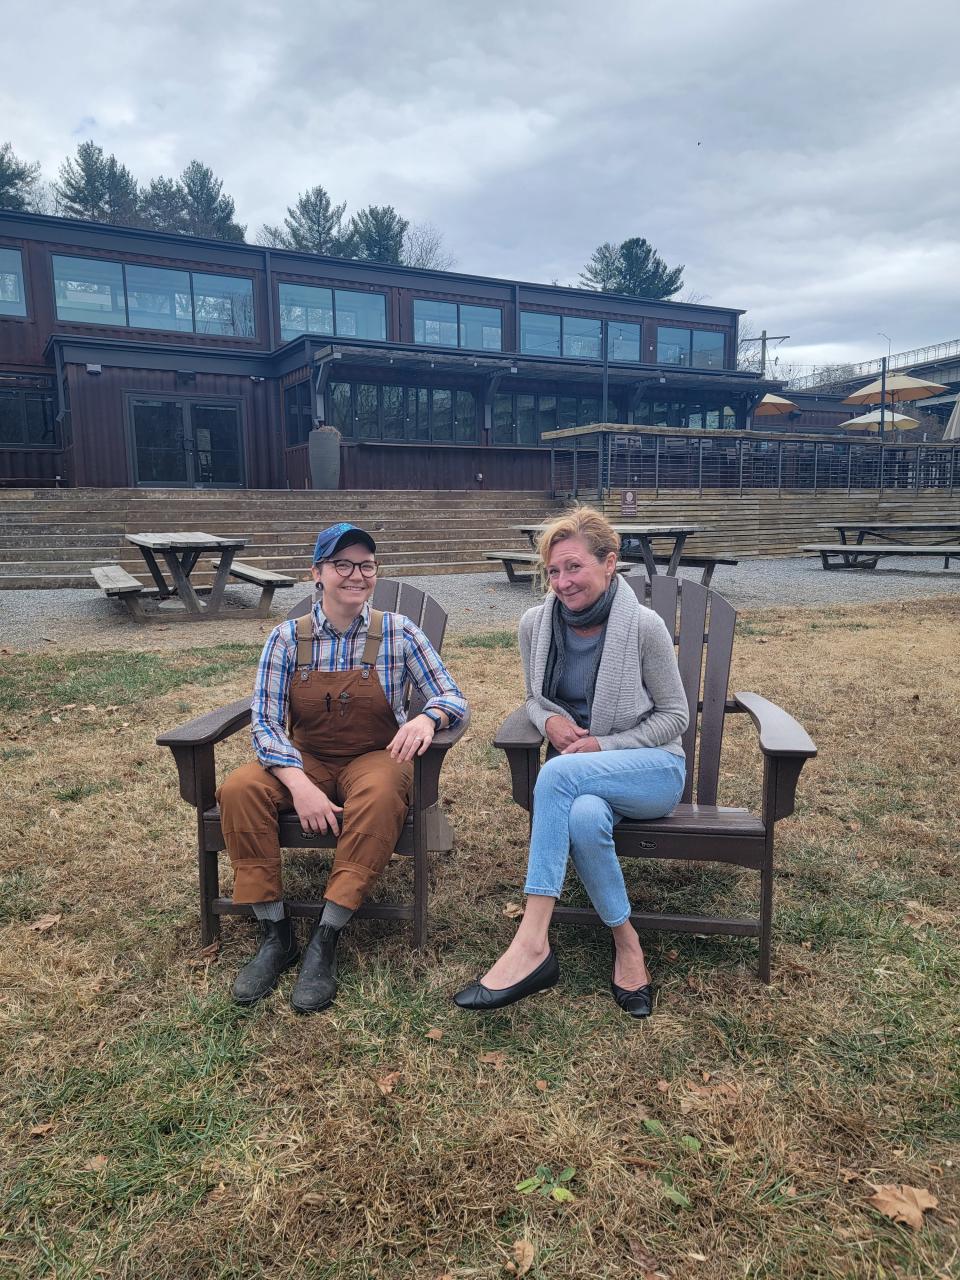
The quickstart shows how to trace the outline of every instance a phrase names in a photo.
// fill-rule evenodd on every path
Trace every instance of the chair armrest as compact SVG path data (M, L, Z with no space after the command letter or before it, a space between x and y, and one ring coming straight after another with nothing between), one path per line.
M235 701L226 706L210 711L158 736L156 740L157 745L182 748L214 744L232 735L251 722L250 698Z
M753 693L739 692L733 695L734 703L751 717L759 732L759 745L764 756L763 821L768 826L794 812L796 787L806 760L817 755L816 746L801 725L791 716L773 703Z
M454 726L443 729L436 732L427 751L421 756L414 756L414 804L423 809L429 808L437 803L439 796L439 777L447 751L463 737L470 722L470 712L468 708L462 719Z
M781 708L756 694L747 692L735 692L732 700L739 709L746 711L759 731L759 746L765 756L813 758L817 753L817 748L802 726L791 716Z
M520 707L506 718L497 731L494 741L494 746L504 750L511 748L532 748L539 749L543 741L543 736L530 720L525 707Z

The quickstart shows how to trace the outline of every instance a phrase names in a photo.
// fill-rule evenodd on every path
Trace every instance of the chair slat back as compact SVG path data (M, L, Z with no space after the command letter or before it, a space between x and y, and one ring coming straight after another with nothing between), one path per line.
M659 574L652 580L629 576L625 578L642 604L653 609L664 622L675 641L681 678L690 710L690 722L681 739L687 763L683 802L688 803L694 799L694 782L696 765L696 800L703 804L716 804L724 715L737 611L725 599L695 581ZM703 710L698 722L698 706L702 698ZM698 727L700 734L699 756L697 752Z

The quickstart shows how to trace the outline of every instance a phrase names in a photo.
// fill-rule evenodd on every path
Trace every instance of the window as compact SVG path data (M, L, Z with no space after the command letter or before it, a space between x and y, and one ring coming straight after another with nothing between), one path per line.
M563 353L565 357L585 359L602 359L601 321L565 316L562 319L563 341Z
M457 442L473 442L477 440L477 405L475 393L468 390L458 390L456 394L454 432Z
M598 397L527 393L500 393L494 397L492 421L492 443L504 445L514 444L527 446L552 443L542 439L544 432L600 422L602 400ZM608 408L608 420L619 421L619 410L611 398Z
M127 304L130 326L184 332L193 332L193 313L189 272L127 264L125 268Z
M312 425L311 387L309 381L303 381L285 389L284 394L284 416L286 440L287 446L290 447L307 442Z
M253 337L255 333L253 303L253 284L250 278L193 273L193 283L196 332L200 333L244 337Z
M476 350L502 350L502 319L500 308L482 307L421 298L416 298L413 305L414 325L414 343L458 347Z
M496 394L494 398L492 418L492 436L494 444L512 444L514 440L514 397L510 394Z
M25 297L22 257L19 250L0 247L0 316L8 316L25 317L27 313Z
M333 335L334 329L333 290L289 283L279 283L280 336L282 341L288 341L304 334Z
M457 304L423 299L414 299L413 309L414 319L414 341L418 344L427 344L454 347L458 346L458 323Z
M54 403L52 394L34 389L0 388L0 446L27 447L59 447L54 416Z
M521 353L545 356L559 356L561 352L561 316L528 312L521 312Z
M131 397L128 402L135 480L138 485L241 487L243 483L243 449L238 405L179 399Z
M537 421L537 396L530 393L521 393L516 396L517 443L532 445L538 444Z
M724 368L725 335L721 332L693 330L668 327L657 327L657 363L672 364L684 367Z
M337 335L384 341L386 337L385 298L383 294L339 290L335 290L335 326Z
M724 334L720 332L694 330L692 337L692 361L693 367L702 368L715 368L719 369L724 367Z
M378 388L376 384L359 383L354 385L354 396L356 431L356 436L361 439L380 439L378 407Z
M641 326L611 321L608 324L608 353L610 361L640 362Z
M342 382L331 384L328 392L329 420L347 438L416 442L475 442L478 437L476 396L473 391Z
M126 326L127 322L124 297L123 271L120 263L53 255L54 284L57 316L62 321Z
M500 351L502 347L502 314L500 308L460 305L459 334L461 347L476 350L491 350Z
M328 421L341 432L344 437L352 438L354 434L353 427L352 391L350 383L331 383L328 394L329 408Z
M404 440L406 411L406 388L399 386L383 386L381 390L382 396L382 436L384 440L400 441Z

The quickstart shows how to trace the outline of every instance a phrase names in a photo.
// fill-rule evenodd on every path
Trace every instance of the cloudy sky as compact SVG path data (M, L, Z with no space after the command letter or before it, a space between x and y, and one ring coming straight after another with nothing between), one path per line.
M595 244L646 235L670 264L685 263L685 296L748 309L751 329L790 335L777 354L794 365L876 357L892 343L893 352L960 336L960 73L960 4L947 0L684 0L672 5L646 0L489 0L484 6L425 0L297 0L171 0L149 7L131 0L46 1L42 25L29 7L0 0L7 53L0 88L0 137L53 177L62 158L88 137L117 155L141 180L178 173L191 158L200 157L222 178L252 241L262 222L277 222L298 192L319 182L350 207L391 202L407 217L436 224L461 271L573 284Z

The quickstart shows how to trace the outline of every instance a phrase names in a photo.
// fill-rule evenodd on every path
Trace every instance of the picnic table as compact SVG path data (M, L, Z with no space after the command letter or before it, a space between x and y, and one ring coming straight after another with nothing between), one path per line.
M908 542L903 535L912 533L948 535L942 538L934 538L934 543L939 542L947 543L960 542L960 522L929 521L925 522L868 522L829 522L819 523L816 527L836 529L841 543L848 544L848 534L855 534L855 544L860 546L868 535L878 538L886 542L905 545L925 545Z
M217 616L221 611L225 586L230 576L232 563L237 552L246 545L246 539L222 537L199 531L126 534L126 540L138 548L156 585L158 597L162 600L176 596L182 603L188 615L196 618ZM219 558L216 574L205 605L189 579L200 558L204 553L215 553ZM166 579L157 558L162 558L172 580L172 586Z
M620 555L626 560L642 561L650 578L658 574L657 563L665 563L667 576L676 576L686 540L692 534L709 531L706 526L687 524L613 523L612 527L621 537ZM536 539L543 528L542 524L513 526L526 534L532 547L536 545ZM669 553L656 553L652 545L653 539L671 539L673 543ZM695 557L700 561L714 557Z
M952 548L954 544L960 545L960 522L949 521L893 522L826 522L818 524L819 528L835 529L839 537L838 544L813 544L806 546L804 550L819 552L824 568L858 568L875 569L878 559L898 555L913 557L932 556L943 557L945 569L949 568L951 558L960 560L960 549L954 555ZM906 534L929 535L933 540L912 541L907 539ZM881 541L868 543L864 540L868 535ZM855 535L855 541L849 541L848 534Z

